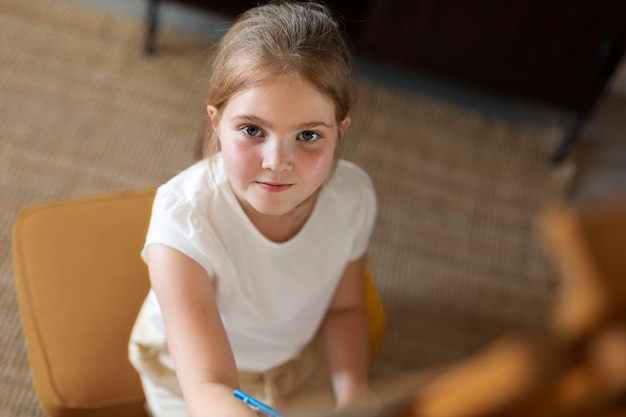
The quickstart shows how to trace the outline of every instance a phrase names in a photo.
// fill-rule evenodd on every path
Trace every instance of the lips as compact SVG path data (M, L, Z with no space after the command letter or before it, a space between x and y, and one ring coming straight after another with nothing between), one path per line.
M271 183L261 182L257 182L257 183L260 187L266 191L271 192L281 192L286 190L290 188L293 184Z

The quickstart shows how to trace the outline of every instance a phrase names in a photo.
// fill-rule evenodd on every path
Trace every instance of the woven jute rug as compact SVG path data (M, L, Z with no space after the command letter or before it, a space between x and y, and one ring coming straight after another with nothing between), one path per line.
M372 177L379 196L379 217L368 254L387 313L388 327L385 341L373 367L376 376L460 359L507 331L541 327L554 281L532 229L535 216L546 204L563 197L569 181L550 168L546 161L562 132L557 128L517 126L450 105L360 82L359 99L343 154L363 167ZM35 202L116 190L156 186L193 162L196 143L205 115L206 61L211 42L170 31L161 33L159 54L149 58L142 55L143 22L74 6L55 0L3 0L0 4L0 416L41 416L31 382L16 298L10 251L11 227L20 209Z

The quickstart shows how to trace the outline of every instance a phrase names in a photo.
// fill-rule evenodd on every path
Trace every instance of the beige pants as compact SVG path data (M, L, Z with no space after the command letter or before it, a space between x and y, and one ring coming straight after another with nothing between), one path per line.
M298 357L291 361L278 367L262 373L239 372L240 389L289 416L304 415L309 415L313 412L323 414L329 413L333 409L334 400L327 373L317 348L318 344L314 343L306 348ZM190 417L179 389L170 389L157 378L152 375L141 373L141 379L146 399L146 409L154 417Z
M334 401L320 343L318 339L302 350L298 356L286 363L262 373L239 372L239 380L241 390L290 416L314 411L324 413L333 409ZM129 348L129 359L140 374L146 400L146 409L155 417L189 417L164 336L148 317L140 313L132 332Z

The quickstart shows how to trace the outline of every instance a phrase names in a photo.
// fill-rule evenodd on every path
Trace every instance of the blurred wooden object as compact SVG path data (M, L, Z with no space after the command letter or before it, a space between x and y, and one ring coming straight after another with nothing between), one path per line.
M579 342L592 336L599 326L617 316L623 316L626 311L626 200L620 202L615 201L577 209L563 205L549 208L540 219L538 225L541 238L560 278L559 287L550 321L555 333L572 343Z
M489 415L503 412L531 398L555 381L564 365L564 357L555 344L545 335L513 335L502 338L467 360L453 367L429 384L416 395L411 416L446 417L467 417Z
M579 367L585 367L594 385L585 399L567 415L614 415L617 411L626 414L626 198L598 202L575 208L564 204L547 209L539 219L538 231L559 278L559 285L551 316L548 320L553 332L569 347L570 355L576 358Z
M614 200L576 208L564 204L547 208L538 220L538 234L558 275L557 288L545 334L510 335L498 340L477 354L447 370L420 389L395 417L577 417L581 416L612 417L626 414L626 200Z

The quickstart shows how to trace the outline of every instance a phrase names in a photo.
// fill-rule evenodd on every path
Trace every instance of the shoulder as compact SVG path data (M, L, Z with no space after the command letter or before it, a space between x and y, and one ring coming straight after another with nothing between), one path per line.
M336 171L334 175L344 181L358 182L371 186L371 181L369 175L361 168L354 163L343 159L340 159L337 164Z
M176 191L181 194L189 194L197 192L197 190L205 188L211 172L210 162L206 160L201 160L178 173L162 185L160 189Z
M168 200L171 205L175 203L194 206L203 200L219 192L226 182L222 180L222 174L221 158L217 158L212 160L202 160L180 172L158 188L156 200L162 199Z
M342 193L355 194L365 194L375 196L375 190L372 182L368 174L361 168L355 164L346 160L340 159L333 177L329 183L331 187Z
M375 213L377 204L375 190L372 182L368 174L354 163L344 160L339 160L336 170L333 177L329 182L325 191L325 200L337 210L355 214L359 212L370 213Z
M328 188L321 197L320 212L324 213L329 229L328 231L336 236L335 242L349 242L344 247L350 249L345 254L348 260L355 259L363 254L367 247L377 214L377 203L375 190L369 175L362 169L353 163L345 160L340 160L332 180L327 184Z

